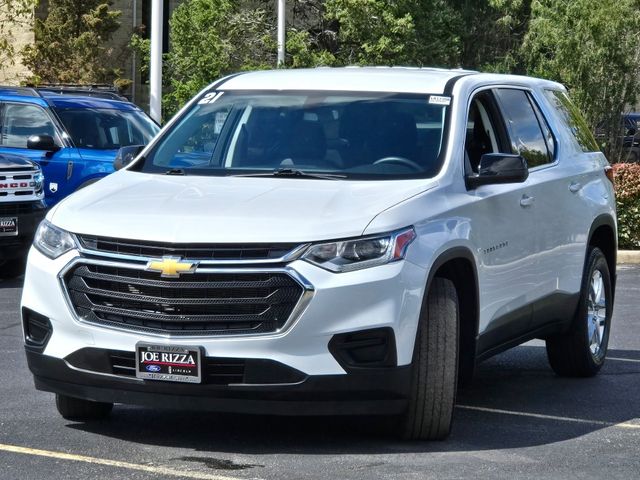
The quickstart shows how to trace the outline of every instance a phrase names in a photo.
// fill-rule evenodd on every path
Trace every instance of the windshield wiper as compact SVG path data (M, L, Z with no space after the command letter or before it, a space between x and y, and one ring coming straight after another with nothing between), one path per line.
M347 176L338 174L306 172L298 169L290 168L279 168L269 172L242 174L231 175L233 176L244 177L267 177L271 176L278 177L292 177L309 178L322 179L335 180L347 178Z
M184 169L178 168L174 168L170 169L165 172L165 175L185 175L185 173Z

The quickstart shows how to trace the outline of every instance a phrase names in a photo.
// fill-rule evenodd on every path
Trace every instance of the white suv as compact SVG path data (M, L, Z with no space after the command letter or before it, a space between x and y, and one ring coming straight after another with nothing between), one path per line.
M75 194L52 209L40 227L30 254L21 305L27 358L38 389L56 393L58 411L66 418L87 419L108 415L114 403L269 414L394 414L406 438L438 439L449 433L457 383L469 379L476 362L533 338L545 338L550 364L559 375L584 376L595 375L605 360L613 304L616 260L616 217L610 167L560 84L537 79L453 70L393 68L347 68L243 73L217 81L190 102L126 168Z

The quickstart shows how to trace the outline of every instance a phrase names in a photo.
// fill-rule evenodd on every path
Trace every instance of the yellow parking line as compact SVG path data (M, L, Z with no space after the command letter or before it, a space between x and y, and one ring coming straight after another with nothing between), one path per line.
M181 470L159 466L145 465L93 457L68 453L44 450L5 444L0 444L0 451L66 460L113 467L125 469L145 472L157 475L161 475L203 480L241 480L236 477L232 477Z
M474 406L464 405L456 405L456 408L467 410L471 410L492 413L527 417L543 419L594 425L608 427L614 427L628 429L640 429L640 424L629 423L627 422L618 423L569 417L523 412Z

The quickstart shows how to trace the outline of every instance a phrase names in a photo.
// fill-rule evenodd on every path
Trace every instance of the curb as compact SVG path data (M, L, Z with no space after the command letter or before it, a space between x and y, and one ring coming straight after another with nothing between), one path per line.
M640 250L618 250L617 257L617 264L640 264Z

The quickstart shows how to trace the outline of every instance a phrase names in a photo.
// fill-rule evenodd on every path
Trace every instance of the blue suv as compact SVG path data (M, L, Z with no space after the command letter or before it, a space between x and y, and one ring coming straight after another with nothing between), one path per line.
M124 146L146 144L160 129L139 107L115 95L88 92L39 89L24 87L0 87L0 154L18 154L37 162L42 168L45 180L45 201L49 208L71 193L98 180L114 171L113 163L119 149Z

